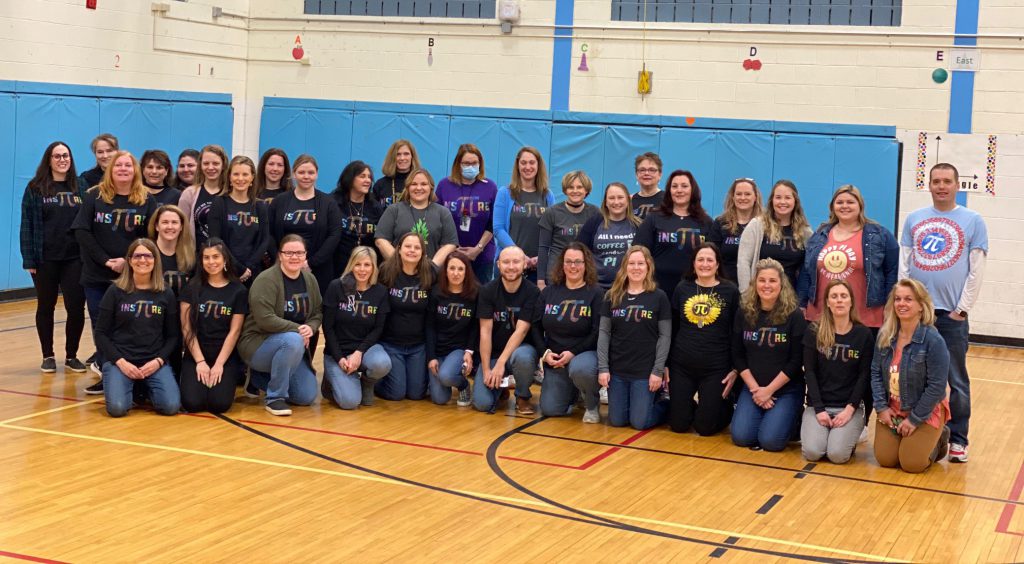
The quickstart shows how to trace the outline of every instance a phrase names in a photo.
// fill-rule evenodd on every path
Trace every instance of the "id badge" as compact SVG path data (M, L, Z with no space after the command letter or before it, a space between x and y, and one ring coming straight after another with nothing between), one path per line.
M459 227L461 231L466 232L470 232L471 222L471 218L467 215L463 215L461 218Z

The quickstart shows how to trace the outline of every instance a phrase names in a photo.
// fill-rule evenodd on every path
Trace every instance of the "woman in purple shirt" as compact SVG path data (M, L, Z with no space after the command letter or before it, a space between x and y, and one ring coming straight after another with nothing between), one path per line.
M494 246L493 241L493 208L498 186L485 176L483 155L475 145L466 143L460 146L453 162L450 176L441 180L437 186L436 193L439 204L447 208L452 213L458 235L459 245L458 251L469 257L473 262L472 268L477 279L483 284L493 279Z

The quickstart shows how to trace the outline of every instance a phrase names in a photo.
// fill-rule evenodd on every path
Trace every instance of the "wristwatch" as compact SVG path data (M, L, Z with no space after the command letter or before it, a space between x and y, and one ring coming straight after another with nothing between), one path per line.
M968 316L968 312L965 310L961 309L957 309L953 312L955 313L959 316L965 318L965 320Z

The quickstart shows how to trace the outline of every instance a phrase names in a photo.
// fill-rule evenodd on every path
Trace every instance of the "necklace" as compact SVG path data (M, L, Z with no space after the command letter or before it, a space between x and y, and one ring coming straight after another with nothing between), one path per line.
M363 234L363 230L362 226L363 220L363 213L366 202L365 199L357 210L350 199L348 204L350 215L349 226L349 230L353 232L357 235L357 246L361 245L361 241Z

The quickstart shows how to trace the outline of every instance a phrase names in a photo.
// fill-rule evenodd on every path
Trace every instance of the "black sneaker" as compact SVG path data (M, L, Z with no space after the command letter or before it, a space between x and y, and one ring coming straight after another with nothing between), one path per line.
M293 412L284 399L274 399L267 403L265 406L266 411L276 416L290 416Z
M52 373L56 372L56 363L54 357L47 357L43 359L40 367L40 371L44 373Z
M87 368L83 362L76 358L70 358L65 360L65 370L77 373L82 373L86 372Z
M92 364L96 362L96 353L94 352L93 354L88 357L85 361L86 366L87 365Z
M374 406L374 394L375 382L368 379L364 373L360 373L361 397L360 405L365 406Z
M332 386L329 379L326 375L322 378L320 391L323 398L329 400L333 400L333 393Z
M102 377L102 372L101 368L98 364L98 363L94 361L95 362L89 363L89 370Z
M931 459L934 463L943 460L949 453L951 449L950 446L950 429L944 425L939 440L933 451ZM953 461L952 456L950 461Z
M101 379L92 385L85 388L85 393L88 395L102 395L104 392L104 388L102 379Z

